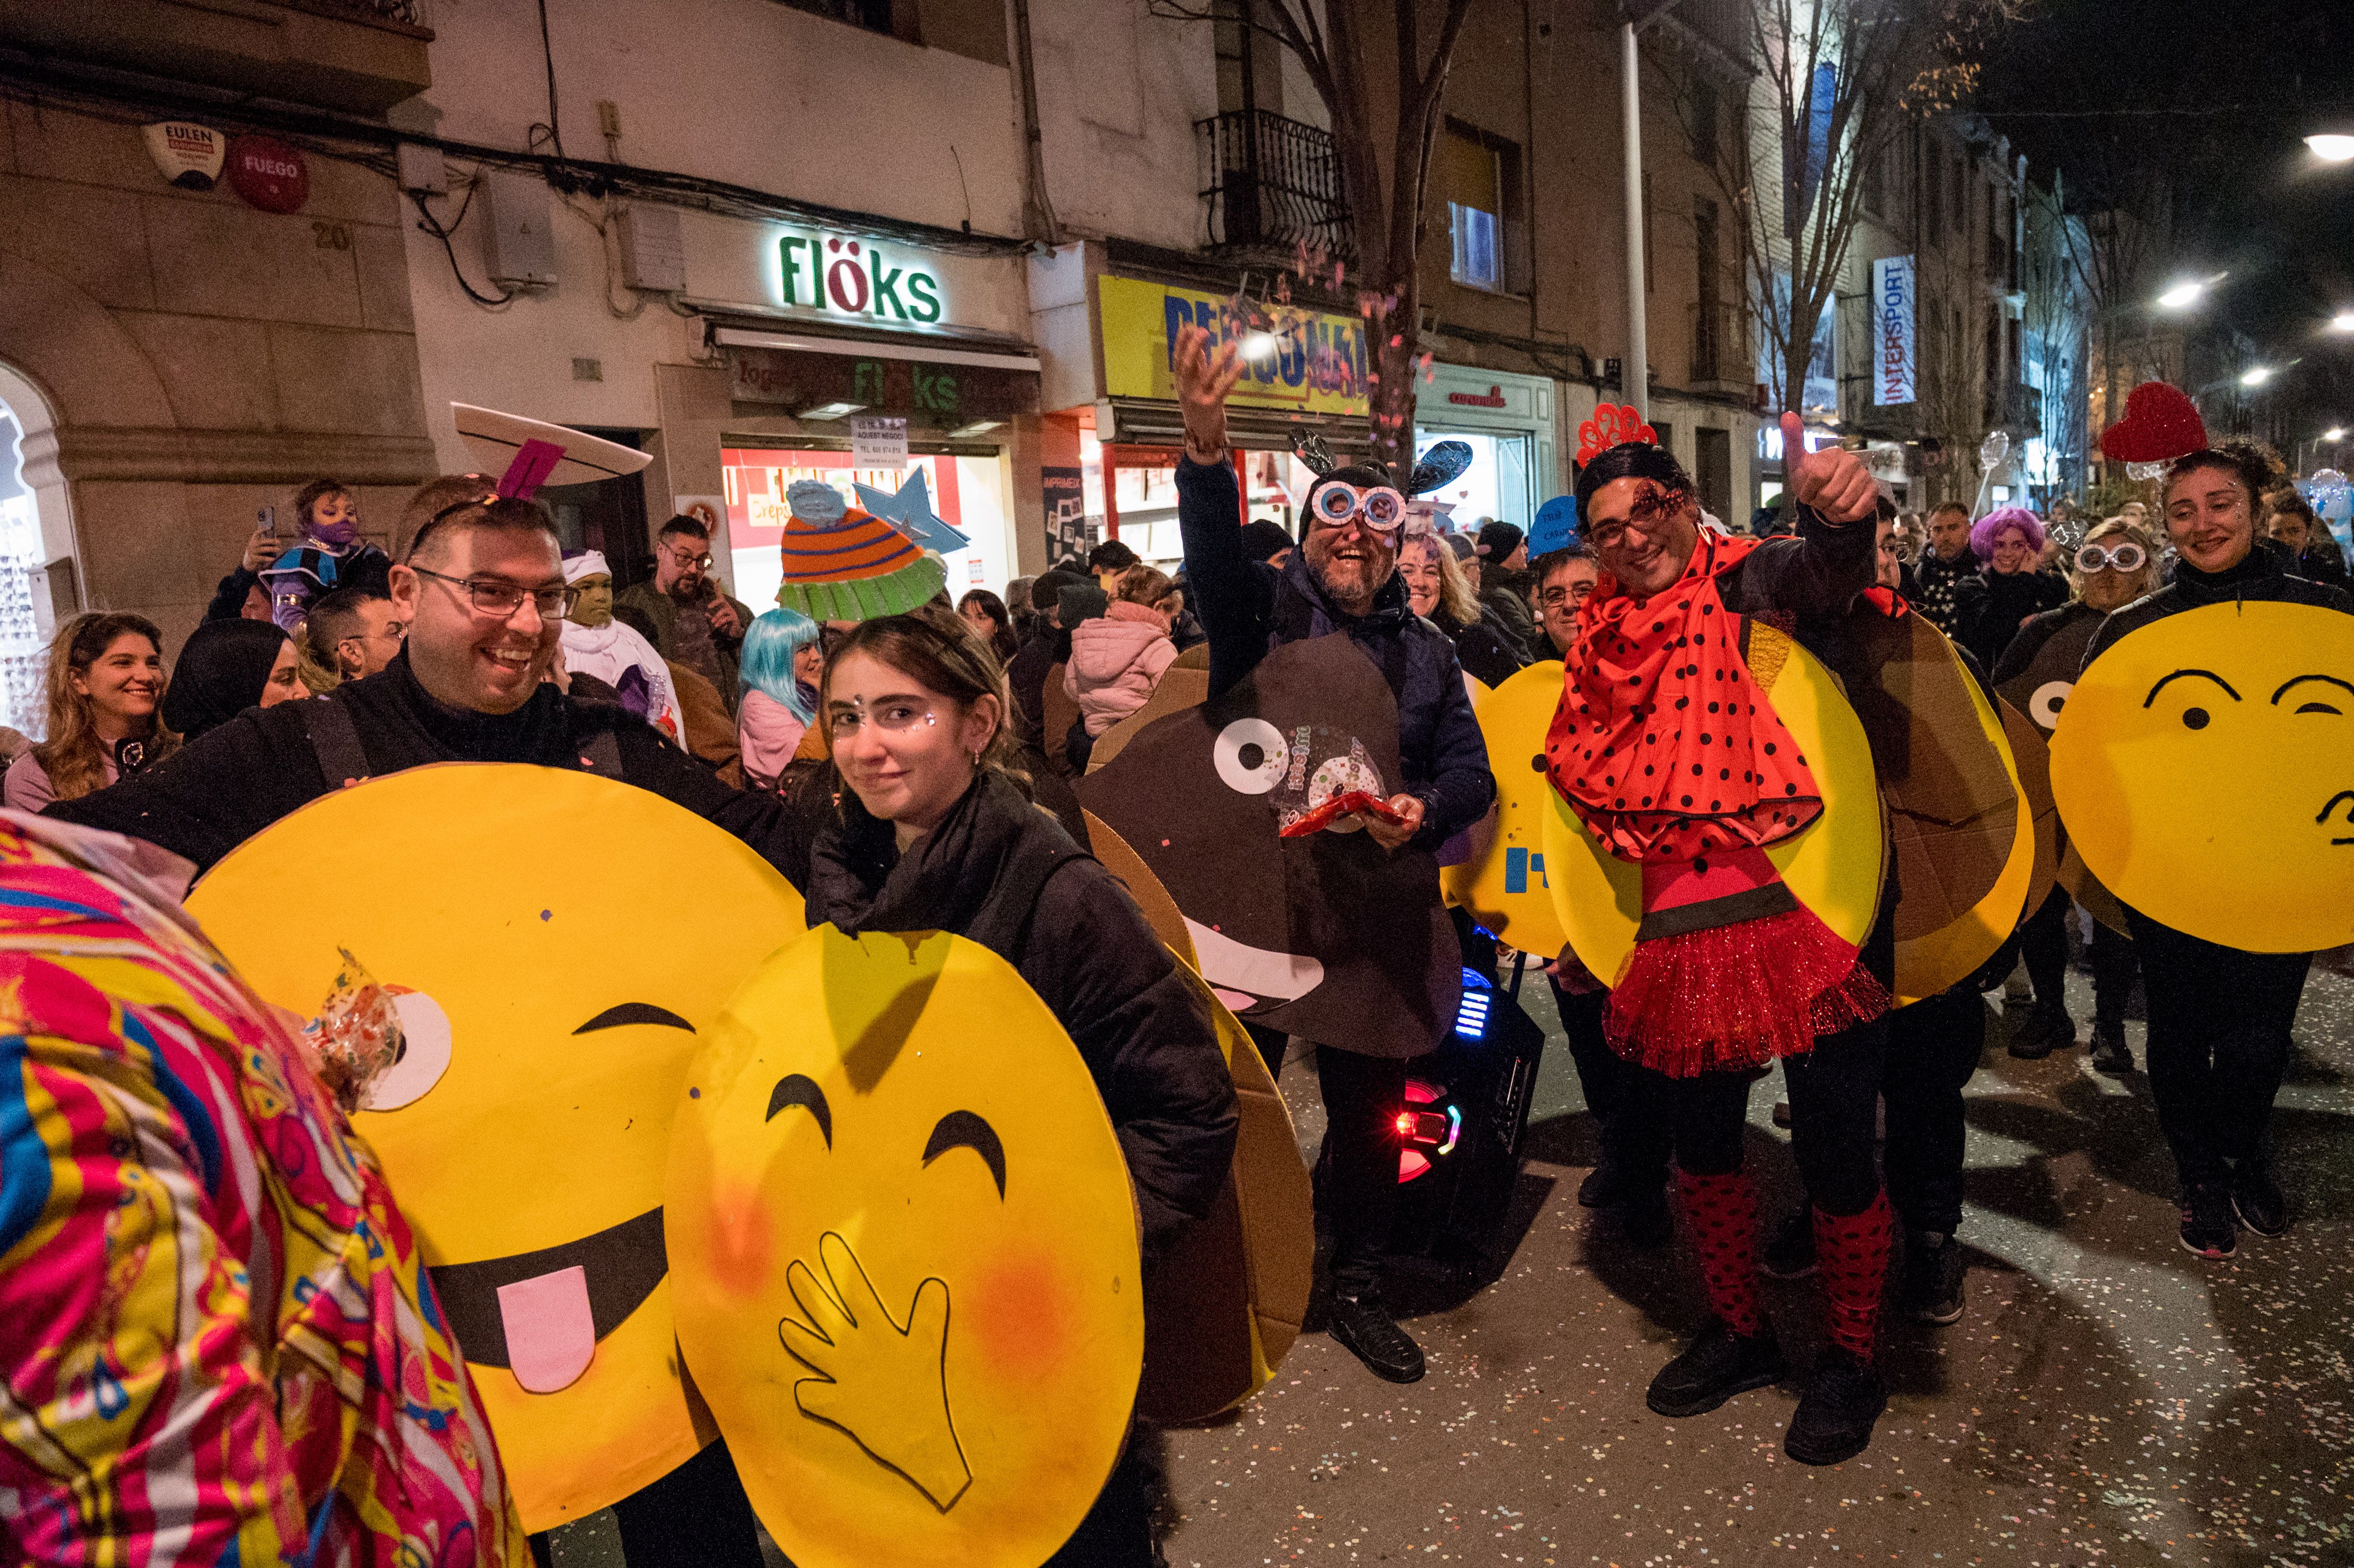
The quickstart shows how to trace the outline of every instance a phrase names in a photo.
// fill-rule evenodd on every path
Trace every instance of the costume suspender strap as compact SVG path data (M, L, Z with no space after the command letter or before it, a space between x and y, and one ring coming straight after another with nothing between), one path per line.
M330 789L359 783L370 776L371 768L354 720L348 710L331 691L301 705L309 738Z
M323 774L331 788L342 788L361 782L372 776L372 769L351 712L331 692L301 705L307 733ZM596 730L580 742L577 754L580 769L617 779L623 779L622 763L615 732L609 726Z

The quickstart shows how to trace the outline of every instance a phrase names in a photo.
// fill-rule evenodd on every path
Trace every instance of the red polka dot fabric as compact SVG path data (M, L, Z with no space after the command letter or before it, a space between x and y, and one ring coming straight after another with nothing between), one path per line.
M1740 617L1725 609L1717 580L1758 544L1703 533L1683 574L1670 588L1640 605L1606 576L1581 611L1579 640L1567 662L1564 694L1546 738L1546 768L1553 783L1604 846L1621 859L1691 861L1724 847L1767 845L1793 835L1821 813L1821 796L1809 768L1742 658Z

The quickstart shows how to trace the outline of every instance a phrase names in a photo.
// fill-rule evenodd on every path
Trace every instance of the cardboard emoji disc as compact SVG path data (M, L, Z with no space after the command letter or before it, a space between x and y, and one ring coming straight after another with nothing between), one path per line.
M1744 651L1753 674L1807 758L1823 795L1823 814L1797 835L1768 847L1767 855L1793 894L1843 939L1861 948L1875 919L1884 870L1887 837L1872 753L1861 723L1829 670L1795 641L1760 622L1749 622ZM1542 835L1555 905L1571 945L1592 974L1615 981L1633 948L1640 914L1640 869L1603 851L1556 791L1548 788Z
M1543 823L1555 794L1543 769L1544 738L1564 688L1564 665L1557 660L1528 665L1475 704L1499 797L1494 818L1472 861L1445 868L1441 878L1452 900L1510 946L1550 959L1570 943L1550 890Z
M1999 703L2005 733L2020 779L2020 793L2030 810L2035 839L2034 861L2022 909L2031 914L2040 909L2057 882L2061 845L2057 810L2051 790L2049 745L2043 731L2009 702Z
M377 1151L430 1267L440 1305L469 1362L527 1528L545 1530L628 1496L692 1457L713 1434L677 1370L661 1212L671 1115L704 1030L747 973L805 927L801 898L743 842L652 792L579 772L516 765L443 764L382 777L320 799L247 841L203 878L187 906L261 996L309 1017L322 1004L345 948L399 998L407 1044L353 1124ZM614 885L604 846L621 843L662 874ZM354 845L365 845L370 870L354 868Z
M2089 871L2125 905L2190 935L2249 952L2308 952L2354 940L2354 616L2314 606L2251 602L2206 606L2158 620L2126 634L2102 652L2076 681L2052 742L2052 780L2064 830Z
M1095 1501L1127 1438L1145 1340L1137 1216L1124 1158L1087 1065L1044 1002L991 950L951 934L845 936L828 925L777 953L728 1003L681 1093L666 1192L678 1339L761 1521L800 1568L1034 1568L1065 1542Z
M1218 699L1164 715L1135 733L1111 761L1079 781L1079 800L1127 842L1165 887L1186 919L1203 974L1229 1007L1246 1021L1379 1056L1406 1057L1431 1051L1453 1020L1461 988L1460 946L1440 901L1436 854L1413 848L1385 853L1351 821L1298 837L1279 836L1286 814L1358 787L1384 798L1403 788L1394 699L1374 662L1343 633L1282 644Z
M2045 641L2024 669L1999 686L1998 695L2021 711L2047 736L2052 733L2069 697L2092 638L2105 617L2079 602L2071 606L2069 619Z

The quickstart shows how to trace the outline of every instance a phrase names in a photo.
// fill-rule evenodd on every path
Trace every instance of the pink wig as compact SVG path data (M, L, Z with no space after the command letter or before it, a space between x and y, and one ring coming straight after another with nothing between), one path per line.
M2020 506L2006 506L1996 510L1980 518L1972 527L1970 543L1974 553L1982 561L1990 561L1999 535L2014 527L2021 531L2031 550L2039 553L2044 548L2047 537L2046 526L2031 510Z

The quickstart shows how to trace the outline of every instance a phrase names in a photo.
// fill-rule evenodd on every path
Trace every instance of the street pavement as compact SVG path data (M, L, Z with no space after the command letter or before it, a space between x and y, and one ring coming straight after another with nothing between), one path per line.
M2243 1234L2235 1260L2206 1263L2179 1246L2172 1173L2141 1075L2121 1082L2094 1075L2083 1047L2031 1063L2009 1056L1998 1016L1969 1097L1967 1316L1946 1330L1890 1317L1882 1355L1891 1404L1865 1456L1826 1470L1794 1465L1780 1449L1797 1386L1744 1393L1708 1416L1668 1422L1645 1409L1644 1387L1702 1317L1698 1276L1679 1246L1640 1251L1574 1198L1596 1141L1543 986L1523 991L1550 1036L1521 1194L1526 1230L1499 1278L1473 1295L1437 1280L1417 1282L1411 1326L1430 1356L1426 1380L1404 1389L1377 1381L1320 1332L1304 1334L1267 1390L1220 1423L1159 1435L1165 1552L1172 1564L1436 1563L1610 1565L1927 1563L2073 1568L2082 1564L2354 1564L2354 978L2317 968L2297 1021L2298 1049L2274 1125L2279 1176L2299 1202L2296 1228L2272 1242ZM1760 1178L1766 1234L1797 1202L1787 1133L1771 1125L1778 1076L1752 1095L1750 1167ZM1821 1345L1813 1281L1767 1282L1766 1303L1794 1364L1809 1364ZM1280 1079L1309 1150L1320 1136L1312 1062L1295 1056ZM2090 1019L2089 981L2071 973L2071 1011ZM2138 1064L2144 1028L2127 1026Z

